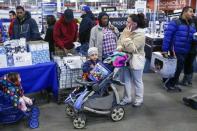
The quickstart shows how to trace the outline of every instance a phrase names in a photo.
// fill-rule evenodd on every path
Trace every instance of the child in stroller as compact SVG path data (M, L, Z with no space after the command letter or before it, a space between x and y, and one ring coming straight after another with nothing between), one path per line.
M112 73L103 63L102 65L100 62L95 65L92 74L89 75L88 79L92 80L90 81L86 81L78 79L77 78L77 82L85 87L84 90L79 91L75 92L77 90L76 89L69 95L65 101L66 105L66 110L67 114L73 117L74 117L73 124L74 128L84 128L86 123L86 117L84 113L85 112L87 111L99 114L105 115L110 114L112 120L115 121L120 121L124 116L124 108L121 106L119 106L120 101L122 98L124 93L124 89L120 83L114 80L114 76L118 74L113 71ZM120 67L125 66L126 60L127 62L128 56L124 53L115 53L112 55L103 62L107 62L107 63L111 62L112 65L116 67ZM103 78L98 80L97 78L93 76L95 70L98 71L98 69L105 73L103 74L105 74ZM106 91L109 86L111 87L112 91L107 95L99 95ZM91 89L86 88L90 85ZM72 94L74 93L75 95Z
M23 117L26 116L30 118L29 121L29 126L32 128L37 128L39 124L38 122L39 110L36 106L33 106L33 103L31 99L25 96L24 97L24 92L21 86L21 82L20 84L21 79L19 74L14 72L13 73L9 73L4 76L4 77L0 79L0 95L1 99L0 104L0 123L12 123L17 121ZM27 108L26 104L27 104L29 108Z

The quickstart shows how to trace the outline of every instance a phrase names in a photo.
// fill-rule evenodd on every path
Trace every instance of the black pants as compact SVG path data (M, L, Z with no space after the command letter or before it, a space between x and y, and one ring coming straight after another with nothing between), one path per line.
M179 78L180 75L184 67L185 60L187 55L185 54L176 54L177 60L177 66L174 77L172 78L170 78L170 79L166 84L167 87L174 87L177 82L178 82Z
M196 53L189 53L186 57L184 65L184 74L187 75L194 73L193 72L193 65L196 55Z

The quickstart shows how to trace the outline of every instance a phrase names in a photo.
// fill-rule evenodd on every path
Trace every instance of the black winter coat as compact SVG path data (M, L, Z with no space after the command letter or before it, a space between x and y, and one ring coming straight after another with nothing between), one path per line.
M27 38L26 39L27 41L34 40L38 40L43 39L40 36L39 29L38 31L38 26L35 20L31 18L31 14L28 12L26 12L25 15L24 19L21 22L18 18L14 21L13 34L13 39Z
M93 12L90 12L81 16L82 18L82 20L80 24L79 33L79 39L82 44L85 42L89 42L90 36L90 32L92 28L95 24L95 18L93 14L91 13Z
M53 36L53 28L54 26L53 25L48 27L46 32L45 39L43 39L49 43L49 48L50 52L54 52L55 50Z

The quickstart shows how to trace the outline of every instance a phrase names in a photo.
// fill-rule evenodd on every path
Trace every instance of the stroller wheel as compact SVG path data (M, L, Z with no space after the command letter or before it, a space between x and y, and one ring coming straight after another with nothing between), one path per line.
M33 129L40 127L39 126L39 120L37 119L30 119L29 122L29 127Z
M40 111L38 107L33 107L32 110L32 112L34 112L38 114L40 114Z
M74 112L73 108L71 106L67 105L66 106L65 110L67 115L73 117L75 113Z
M83 114L79 114L74 118L73 123L74 128L81 129L85 127L86 125L86 116Z
M125 112L123 107L117 106L113 108L112 107L111 115L111 119L116 122L117 121L119 121L123 119Z

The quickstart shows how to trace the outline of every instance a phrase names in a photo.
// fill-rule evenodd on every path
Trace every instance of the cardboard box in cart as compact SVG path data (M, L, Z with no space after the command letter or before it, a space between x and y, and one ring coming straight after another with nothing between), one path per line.
M177 60L176 58L164 58L162 54L160 53L162 52L154 52L152 53L151 64L151 69L152 69L158 73L164 78L170 78L174 76L176 70Z

